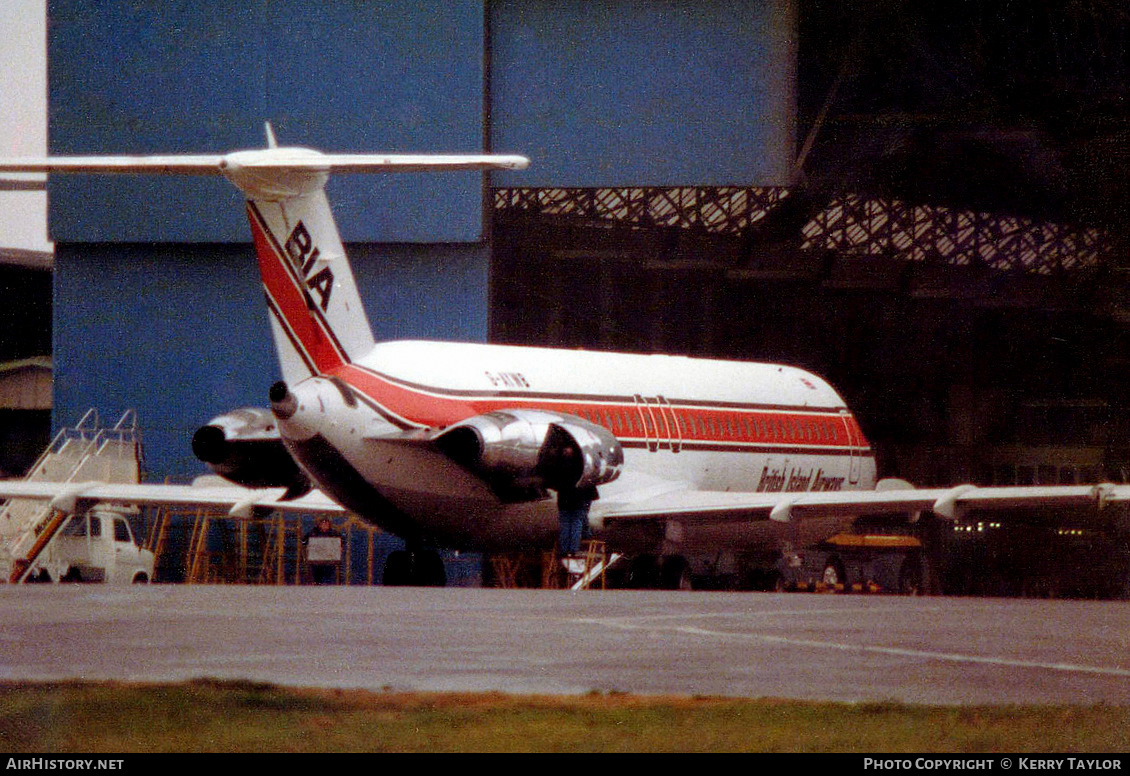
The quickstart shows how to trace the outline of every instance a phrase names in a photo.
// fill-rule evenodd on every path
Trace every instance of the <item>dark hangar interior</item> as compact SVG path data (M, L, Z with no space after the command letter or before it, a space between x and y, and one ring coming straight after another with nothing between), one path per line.
M496 189L489 333L493 341L789 362L820 372L841 389L879 452L880 473L925 485L972 481L982 484L1126 481L1130 468L1126 389L1130 359L1127 239L1130 207L1130 12L1120 3L1097 0L1018 3L1001 0L937 3L800 0L798 7L796 160L791 185L780 187L714 186Z

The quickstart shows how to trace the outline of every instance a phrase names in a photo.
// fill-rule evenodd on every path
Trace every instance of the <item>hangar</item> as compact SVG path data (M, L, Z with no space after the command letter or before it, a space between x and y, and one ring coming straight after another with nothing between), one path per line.
M868 4L757 0L580 3L471 0L440 5L229 2L198 9L56 1L50 7L50 141L52 154L215 150L259 145L264 118L287 140L331 150L490 150L528 154L531 170L494 176L485 194L476 175L433 180L345 181L332 193L378 334L786 360L828 375L860 412L889 472L923 483L1069 480L1117 475L1126 460L1124 291L1126 22L1097 4L1050 3L1047 18L992 2L964 15L903 2ZM57 246L54 327L56 424L97 405L110 415L135 407L143 420L151 474L183 477L198 470L185 442L196 425L234 405L260 405L275 370L238 203L219 181L52 181L50 223Z
M493 176L491 187L785 183L794 146L793 36L796 9L788 2L582 3L482 2L357 4L228 2L198 8L118 2L98 5L64 1L51 4L49 141L52 154L201 151L261 146L265 118L282 140L328 150L463 151L519 149L533 160L532 175ZM67 418L93 403L109 416L133 407L142 419L151 474L182 477L200 471L186 443L195 427L234 406L261 406L276 372L241 206L223 181L67 180L50 182L50 229L55 245L55 417ZM491 197L476 174L333 182L330 194L378 336L483 340L490 336L494 273Z
M1043 16L1002 3L976 3L961 13L897 0L879 4L769 0L555 2L468 0L437 5L224 2L198 8L53 0L49 40L50 144L52 154L206 151L261 145L261 122L270 119L281 138L329 150L521 152L534 160L528 172L421 180L336 182L332 194L377 334L678 353L792 362L829 376L861 416L884 471L924 484L1122 480L1125 464L1125 293L1127 21L1101 4L1049 3ZM143 422L150 476L184 478L200 471L186 444L194 427L230 407L261 404L276 369L237 200L220 182L53 180L50 219L56 247L54 330L55 424L65 423L93 404L110 416L135 408Z

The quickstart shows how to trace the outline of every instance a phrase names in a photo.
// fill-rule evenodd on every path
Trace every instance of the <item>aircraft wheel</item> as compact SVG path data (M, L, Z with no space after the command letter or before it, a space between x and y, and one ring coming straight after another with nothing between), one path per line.
M692 584L689 563L681 556L668 556L663 563L661 573L661 588L668 590L692 590Z
M659 576L658 561L654 555L646 554L635 557L631 560L627 577L627 587L634 589L651 589L656 588Z
M46 569L41 569L28 577L27 582L30 583L49 583L53 581L49 573Z
M412 568L412 560L410 552L402 550L391 552L386 560L382 578L382 585L389 586L406 586L411 584Z
M428 587L444 587L447 581L444 564L438 552L430 550L424 550L413 553L415 559L414 570L415 584Z
M843 592L849 592L850 590L845 569L843 563L837 558L832 558L827 561L822 577L822 581L826 587L834 589L840 586Z
M922 574L922 564L920 556L911 554L904 558L899 574L898 589L900 594L909 595L923 595Z

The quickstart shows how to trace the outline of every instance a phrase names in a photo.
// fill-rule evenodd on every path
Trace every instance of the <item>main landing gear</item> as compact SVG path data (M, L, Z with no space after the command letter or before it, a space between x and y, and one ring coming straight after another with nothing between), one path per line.
M444 564L437 551L424 549L406 549L392 552L387 558L381 583L386 586L406 586L445 587L447 579Z
M684 557L677 555L661 557L650 554L643 554L635 557L630 560L624 585L629 588L642 589L687 590L693 589L689 564Z

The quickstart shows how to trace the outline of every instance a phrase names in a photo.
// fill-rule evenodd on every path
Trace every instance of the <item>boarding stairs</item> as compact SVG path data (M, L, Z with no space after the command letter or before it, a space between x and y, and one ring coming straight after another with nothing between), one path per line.
M605 588L605 572L624 557L621 553L607 553L604 542L593 540L584 540L581 545L582 553L572 557L563 557L556 550L515 552L493 554L489 556L491 584L503 588L530 588L583 590Z
M90 409L75 427L62 428L24 479L28 481L67 483L98 482L135 484L140 482L141 464L141 446L134 410L128 410L112 428L101 427L96 410ZM12 499L0 505L0 581L25 582L40 558L69 520L71 515L53 509L48 501L32 499Z
M581 547L582 551L579 555L568 557L559 556L556 552L547 552L543 558L542 588L565 588L576 591L605 587L605 572L623 557L620 553L607 553L604 541L590 540L582 541Z
M565 568L568 575L570 589L576 591L590 589L597 585L602 590L605 586L605 572L623 557L620 553L607 554L604 542L592 540L588 540L583 543L584 553L579 557L580 565L578 569Z

